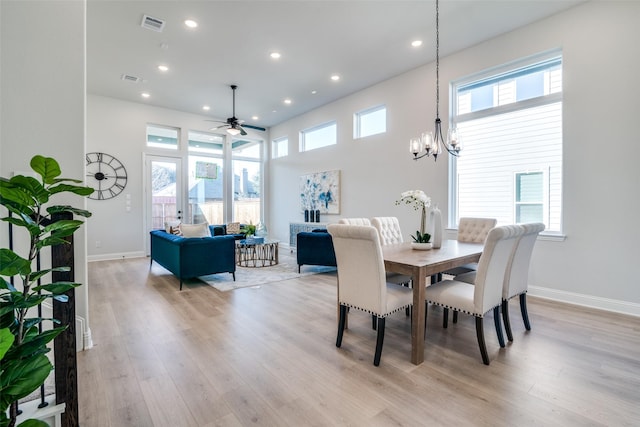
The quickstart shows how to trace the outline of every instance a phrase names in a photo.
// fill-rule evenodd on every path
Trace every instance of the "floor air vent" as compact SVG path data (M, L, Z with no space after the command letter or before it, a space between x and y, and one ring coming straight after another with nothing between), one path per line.
M146 15L144 15L141 24L142 27L148 29L159 32L162 32L164 27L165 23L163 20Z

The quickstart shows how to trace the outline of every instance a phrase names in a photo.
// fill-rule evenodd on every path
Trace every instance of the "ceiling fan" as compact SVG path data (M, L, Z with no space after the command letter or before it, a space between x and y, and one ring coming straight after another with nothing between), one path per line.
M230 85L233 92L233 110L232 117L227 118L226 122L219 121L213 120L206 120L223 124L216 127L211 128L208 130L216 130L226 128L227 133L234 136L239 134L244 136L248 134L243 127L254 129L262 131L265 131L265 128L260 127L246 124L243 124L245 120L240 120L235 117L235 92L237 88L237 85Z

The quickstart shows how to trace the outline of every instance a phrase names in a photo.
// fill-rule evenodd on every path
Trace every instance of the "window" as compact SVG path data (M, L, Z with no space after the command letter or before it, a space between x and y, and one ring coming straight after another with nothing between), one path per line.
M354 139L365 137L386 132L386 108L383 104L379 106L373 107L354 114Z
M215 134L206 133L197 131L188 131L188 150L191 152L196 152L217 155L222 155L224 152L224 140L222 136Z
M335 120L312 128L306 129L300 132L300 152L303 152L331 145L335 145L337 142L337 126Z
M276 158L283 157L288 155L288 137L282 137L276 139L272 141L272 158Z
M174 150L178 150L178 141L179 129L175 128L147 124L146 141L148 147L161 148Z
M542 172L520 172L515 174L515 223L544 222L545 201L544 192L544 178Z
M545 222L547 232L561 233L562 197L562 59L559 50L496 69L453 83L453 120L464 148L459 158L450 156L450 222L454 227L460 217L495 217L499 224L531 222Z
M261 141L257 141L241 139L233 139L232 143L233 173L233 180L232 184L233 192L233 220L239 222L247 224L251 223L255 225L261 221L262 203L262 149L263 145Z

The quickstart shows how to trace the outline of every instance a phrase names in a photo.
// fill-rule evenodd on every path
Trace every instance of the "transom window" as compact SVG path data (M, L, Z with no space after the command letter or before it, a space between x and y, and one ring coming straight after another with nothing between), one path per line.
M288 155L288 137L283 137L272 140L272 158L276 158L283 157Z
M354 139L363 138L369 136L386 132L386 106L380 105L373 107L354 113Z
M146 131L146 139L148 147L161 148L174 150L178 150L179 129L170 127L148 124Z
M300 133L300 152L303 152L324 147L331 145L335 145L337 142L337 126L335 121L325 123L314 127L303 130Z
M562 233L562 57L560 51L554 51L484 72L453 83L452 118L464 147L459 158L450 156L450 224L455 227L460 217L495 217L499 224L542 222L546 225L545 233Z

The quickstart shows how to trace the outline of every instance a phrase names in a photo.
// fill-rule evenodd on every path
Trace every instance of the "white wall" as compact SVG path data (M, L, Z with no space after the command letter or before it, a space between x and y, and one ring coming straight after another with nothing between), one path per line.
M144 230L143 153L171 156L185 156L187 131L192 130L206 131L211 127L211 123L205 121L208 117L162 108L95 95L88 95L87 108L87 152L103 152L113 155L122 162L127 170L128 179L126 187L120 195L108 200L88 200L88 208L94 213L88 223L88 248L89 260L110 259L126 257L145 256L145 244L148 239L148 233ZM146 148L146 128L147 122L181 129L180 141L181 149L176 151ZM268 140L268 133L247 129L248 137ZM131 195L131 211L126 211L126 194ZM100 241L100 248L96 247L96 241Z
M640 2L588 2L587 3L497 38L441 59L441 113L449 110L446 82L489 68L557 47L563 48L564 116L564 203L563 222L566 241L538 241L533 257L529 291L536 295L640 315L640 293L634 261L639 253L640 229L636 224L640 203L638 193L640 174L637 164L640 152L636 125L640 84L637 74L640 64L636 44L640 37ZM289 156L271 161L270 197L277 202L271 205L271 235L288 242L288 222L302 220L299 203L298 176L312 172L337 169L342 170L341 213L336 216L325 215L323 221L335 222L340 217L398 216L406 235L418 227L418 214L394 203L401 191L422 188L440 206L444 217L448 216L447 196L448 160L444 154L435 165L430 158L414 163L408 151L408 140L419 132L432 129L435 116L435 68L429 64L271 128L271 138L289 137ZM387 133L360 140L353 140L352 117L354 111L385 103L388 110ZM298 130L329 120L338 120L338 145L298 154Z
M82 179L84 175L85 119L85 1L2 1L0 5L1 17L0 34L1 46L0 53L2 73L0 77L0 176L9 177L14 172L31 174L29 162L34 155L39 154L55 158L60 164L64 177ZM82 227L74 236L75 250L75 280L85 285L76 290L76 313L85 323L85 345L90 347L90 330L88 326L88 290L86 266L86 227ZM78 196L60 196L54 202L84 208L84 199ZM6 248L7 228L2 223L0 243Z

